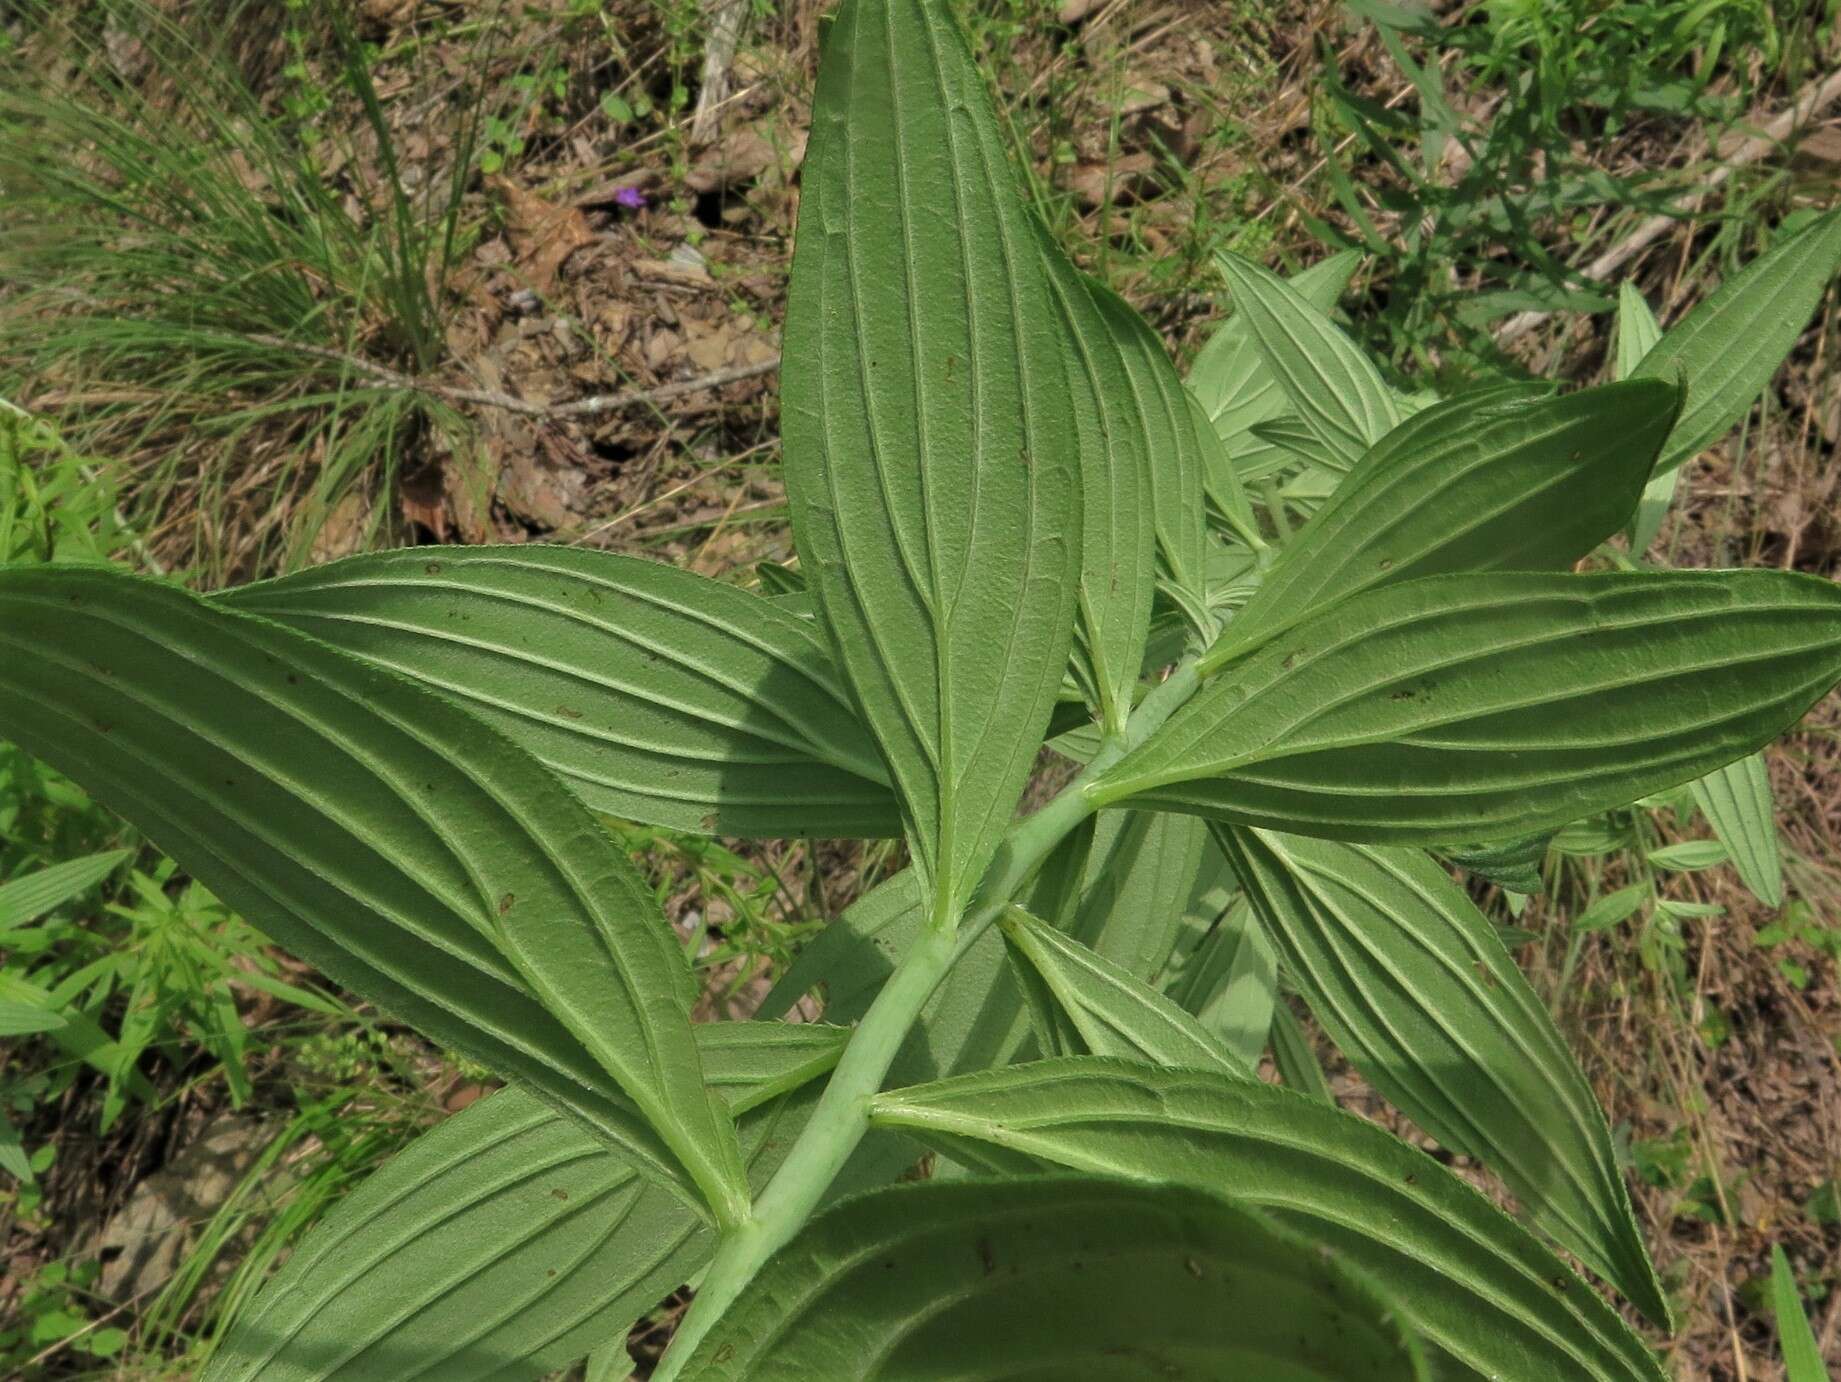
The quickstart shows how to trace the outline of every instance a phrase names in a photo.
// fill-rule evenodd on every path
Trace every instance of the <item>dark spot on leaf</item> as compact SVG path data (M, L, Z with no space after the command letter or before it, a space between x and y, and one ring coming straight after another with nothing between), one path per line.
M552 1278L557 1277L557 1269L553 1268L549 1268L546 1273L547 1277Z
M498 905L498 913L502 918L510 911L515 901L515 895L507 891L500 899Z
M725 1343L718 1348L713 1357L714 1363L721 1364L730 1361L734 1355L734 1348L732 1344Z
M976 1248L985 1276L993 1274L996 1268L994 1253L990 1241L987 1237L981 1237L977 1240Z
M584 712L562 705L555 706L556 713L566 718L574 720L578 720L582 718Z
M1390 699L1394 701L1400 701L1411 700L1417 694L1413 688L1404 688L1394 692L1390 695Z
M1417 1181L1416 1174L1408 1172L1405 1178L1405 1184L1409 1185L1416 1185Z
M430 575L437 575L443 570L441 562L428 562L425 567L425 572Z
M105 735L112 732L113 727L111 722L101 721L97 721L95 725L96 730Z
M1555 1290L1563 1293L1567 1288L1567 1283L1565 1278L1561 1277L1555 1277L1552 1283Z
M1377 564L1377 570L1384 571L1390 570L1394 564L1391 558L1381 558Z
M287 683L291 685L299 685L299 678L296 674L288 673L286 679Z
M557 1187L551 1190L551 1195L555 1200L567 1202L569 1196L565 1188Z
M1282 670L1289 671L1295 667L1296 662L1302 651L1301 649L1287 654L1281 662Z

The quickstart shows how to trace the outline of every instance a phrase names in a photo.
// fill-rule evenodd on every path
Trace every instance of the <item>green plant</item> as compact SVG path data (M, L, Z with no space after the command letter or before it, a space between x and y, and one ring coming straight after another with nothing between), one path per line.
M1788 348L1841 258L1841 212L1791 234L1650 349L1627 381L1561 395L1545 384L1402 398L1316 305L1352 266L1335 260L1295 288L1247 261L1225 261L1237 313L1184 389L1152 331L1118 298L1076 273L1016 192L982 78L938 0L844 0L826 39L804 181L784 354L786 475L800 560L766 597L631 557L540 547L384 552L207 597L94 567L30 566L0 571L0 728L83 782L279 943L509 1083L395 1157L341 1205L223 1337L204 1379L538 1374L591 1354L606 1372L626 1328L674 1287L699 1286L657 1377L1342 1375L1660 1378L1654 1355L1542 1238L1572 1253L1664 1328L1670 1312L1630 1208L1608 1126L1558 1033L1483 914L1428 848L1499 871L1539 858L1552 831L1719 770L1779 735L1841 677L1841 593L1787 571L1569 570L1629 522L1650 483L1728 428ZM808 943L752 1022L691 1024L692 973L651 892L594 813L705 835L902 837L911 860ZM1371 1082L1439 1141L1492 1167L1528 1214L1518 1223L1432 1159L1329 1103L1281 994L1288 984ZM770 1021L816 987L829 1025ZM1293 1090L1256 1079L1252 1060L1269 1041ZM930 1180L889 1187L926 1148L938 1157ZM1036 776L1045 740L1064 765Z
M1829 1382L1830 1376L1823 1362L1819 1347L1798 1295L1795 1277L1782 1246L1774 1245L1772 1249L1772 1269L1770 1283L1771 1304L1785 1366L1787 1382Z

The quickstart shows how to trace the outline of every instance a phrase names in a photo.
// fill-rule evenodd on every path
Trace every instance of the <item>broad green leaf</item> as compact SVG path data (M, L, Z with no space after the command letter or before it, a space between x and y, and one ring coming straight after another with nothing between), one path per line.
M1257 337L1243 312L1234 314L1220 327L1196 355L1186 381L1236 463L1248 448L1251 428L1288 410L1284 390L1264 362ZM1359 254L1345 250L1301 271L1287 282L1314 310L1326 315L1333 309L1358 264Z
M1830 1382L1830 1375L1822 1359L1817 1341L1799 1297L1795 1277L1781 1244L1773 1244L1770 1290L1772 1310L1785 1367L1786 1382Z
M1180 984L1170 996L1215 1036L1244 1068L1256 1068L1270 1037L1278 997L1277 956L1259 924L1253 919L1247 899L1241 895L1219 921L1185 971Z
M999 923L1017 967L1039 978L1059 1009L1069 1021L1087 1053L1142 1060L1161 1066L1216 1070L1245 1078L1250 1063L1239 1061L1200 1021L1157 990L1023 909L1013 906Z
M1093 802L1186 810L1230 821L1350 840L1431 844L1463 838L1502 838L1559 826L1696 777L1772 740L1841 678L1841 591L1828 581L1795 573L1760 571L1585 574L1489 573L1425 578L1359 595L1291 629L1204 685L1159 731L1087 789Z
M1641 293L1627 280L1620 286L1617 321L1616 378L1631 379L1642 359L1660 339L1661 329ZM1653 476L1647 483L1634 515L1630 519L1631 550L1639 556L1647 550L1657 535L1675 494L1679 471L1678 467Z
M1372 447L1314 516L1279 552L1257 593L1202 660L1205 673L1323 609L1366 590L1425 576L1475 571L1564 569L1588 553L1629 518L1680 400L1677 390L1649 381L1596 388L1533 403L1506 402L1483 390L1419 412Z
M1197 1072L1167 1071L1093 1057L1076 1057L972 1075L877 1096L871 1115L877 1124L906 1131L971 1164L1007 1171L1060 1167L1091 1174L1181 1184L1236 1197L1333 1246L1371 1278L1389 1283L1402 1317L1445 1356L1440 1378L1632 1380L1662 1382L1656 1361L1612 1309L1535 1237L1434 1161L1370 1122L1268 1084Z
M1748 889L1767 906L1776 907L1783 903L1782 859L1768 770L1763 754L1755 752L1692 783L1695 802L1729 852L1733 865Z
M1186 1187L1060 1176L896 1186L846 1201L812 1222L764 1268L703 1340L683 1373L686 1382L852 1379L856 1382L971 1382L975 1379L1257 1378L1264 1382L1345 1382L1352 1378L1425 1379L1419 1347L1395 1322L1397 1312L1331 1251L1213 1195Z
M1079 584L1076 667L1104 730L1119 733L1130 710L1150 621L1156 569L1156 534L1153 519L1150 436L1138 415L1132 379L1116 335L1095 300L1097 294L1036 222L1049 281L1069 341L1072 359L1070 400L1079 426L1082 481L1082 555Z
M1233 254L1218 254L1216 262L1229 283L1237 314L1243 315L1256 336L1264 362L1281 386L1289 406L1348 466L1402 420L1394 396L1365 354L1320 310L1269 270Z
M1640 360L1635 376L1685 380L1688 400L1656 466L1658 474L1674 469L1720 438L1747 412L1795 344L1841 262L1841 210L1837 208L1779 241L1730 279L1665 334Z
M214 597L240 610L265 615L442 691L533 754L597 811L689 832L760 836L897 834L901 822L880 761L833 666L821 631L772 600L655 562L578 548L522 546L396 551L355 557Z
M1196 627L1207 631L1204 484L1205 459L1194 426L1187 394L1157 335L1131 306L1104 286L1089 280L1088 290L1115 341L1128 378L1121 426L1134 428L1146 449L1156 546L1165 588Z
M1510 958L1493 927L1446 872L1420 851L1366 847L1250 829L1222 828L1222 843L1312 1011L1329 1036L1377 1090L1449 1149L1478 1158L1500 1175L1538 1225L1623 1292L1660 1326L1668 1327L1668 1308L1632 1211L1602 1110L1544 1006Z
M432 690L270 621L234 612L173 587L100 569L39 567L0 570L0 730L120 812L237 912L349 989L586 1120L658 1174L682 1186L678 1166L727 1214L746 1208L733 1128L705 1088L688 1018L691 976L650 891L587 810L530 756Z
M44 867L0 885L0 933L27 923L82 894L102 881L135 851L125 849L93 854Z
M622 1340L633 1323L702 1267L713 1250L715 1233L678 1198L644 1179L631 1162L533 1095L514 1085L479 1101L415 1141L369 1178L312 1232L215 1351L199 1382L397 1382L417 1376L449 1380L536 1378L574 1362L604 1339ZM744 1117L740 1134L752 1181L760 1185L782 1158L817 1094L781 1097L836 1060L841 1033L780 1041L798 1027L740 1023L701 1027L709 1077Z
M922 0L852 0L839 9L825 40L812 121L787 311L783 412L786 478L800 560L852 691L889 766L931 912L942 925L955 922L996 849L1030 771L1068 661L1081 559L1079 433L1068 399L1074 357L982 78L949 15Z

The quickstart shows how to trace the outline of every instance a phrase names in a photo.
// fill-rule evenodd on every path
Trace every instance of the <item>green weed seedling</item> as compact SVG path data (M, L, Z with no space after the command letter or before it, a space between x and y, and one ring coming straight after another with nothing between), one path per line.
M1503 385L1446 398L1399 395L1326 315L1353 262L1340 256L1287 283L1246 260L1224 261L1235 313L1185 384L1142 319L1071 265L1019 193L983 80L941 0L845 0L828 27L813 111L784 344L784 463L798 557L766 596L629 556L536 546L383 552L208 596L101 568L41 564L0 570L0 729L123 813L225 903L345 987L506 1081L380 1168L314 1230L220 1340L204 1380L533 1376L586 1359L613 1376L628 1327L685 1282L698 1290L655 1377L816 1379L1123 1376L1660 1379L1656 1356L1561 1250L1665 1329L1669 1313L1592 1091L1490 922L1434 854L1525 879L1556 832L1717 773L1771 742L1841 678L1841 590L1796 572L1572 568L1629 525L1650 485L1731 427L1792 343L1841 258L1841 214L1789 233L1603 388ZM605 818L706 836L901 838L909 860L807 943L751 1021L692 1024L692 968ZM1377 1090L1443 1145L1489 1166L1526 1212L1514 1220L1436 1161L1330 1102L1286 995L1291 990ZM778 1020L816 992L825 1023ZM1268 1048L1290 1089L1257 1077Z

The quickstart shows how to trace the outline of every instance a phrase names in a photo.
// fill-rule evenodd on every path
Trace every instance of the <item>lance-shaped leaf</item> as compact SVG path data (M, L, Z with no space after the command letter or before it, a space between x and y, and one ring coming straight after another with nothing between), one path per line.
M683 1374L687 1382L929 1379L938 1382L998 1378L1257 1378L1288 1382L1345 1382L1353 1378L1424 1379L1424 1360L1374 1286L1345 1267L1338 1254L1205 1191L1116 1180L1057 1176L990 1182L923 1183L880 1190L846 1202L818 1218L767 1265L702 1341Z
M1687 402L1657 464L1658 474L1675 468L1718 439L1746 413L1795 344L1841 262L1841 208L1784 237L1730 279L1673 328L1643 356L1634 376L1686 380Z
M1393 394L1366 355L1327 316L1271 271L1238 256L1222 252L1216 262L1229 283L1237 314L1243 316L1257 339L1265 365L1280 383L1290 411L1295 413L1349 466L1400 422L1401 413Z
M1302 623L1210 681L1153 736L1088 789L1096 804L1133 803L1334 838L1407 843L1500 838L1549 829L1694 778L1775 738L1841 678L1841 591L1824 579L1776 571L1587 574L1488 573L1427 578L1362 594Z
M419 1138L374 1174L314 1229L216 1349L199 1382L397 1382L420 1375L449 1380L536 1378L572 1363L609 1338L623 1339L632 1324L709 1260L716 1234L679 1199L644 1179L630 1161L531 1094L515 1085L482 1099ZM844 1032L779 1024L734 1023L702 1028L707 1075L742 1119L739 1134L752 1181L760 1185L782 1159L816 1094L782 1097L836 1061Z
M676 829L750 836L897 834L901 823L883 766L833 666L822 632L778 602L658 563L586 549L523 546L399 551L360 556L213 597L240 610L262 614L437 688L531 752L596 811Z
M1157 990L1021 908L1012 907L999 923L1015 964L1041 983L1088 1053L1140 1060L1161 1066L1215 1070L1244 1077L1249 1069L1194 1017Z
M1225 1194L1276 1214L1396 1291L1400 1315L1442 1356L1439 1376L1460 1379L1568 1378L1592 1382L1663 1382L1654 1358L1611 1308L1533 1235L1440 1165L1373 1123L1267 1084L1200 1072L1163 1070L1093 1057L1074 1057L976 1074L877 1096L871 1113L875 1123L913 1134L971 1165L1013 1173L1058 1166L1091 1174L1181 1184Z
M1138 414L1132 379L1119 342L1095 300L1095 293L1038 222L1036 227L1051 288L1072 353L1070 400L1079 429L1082 488L1082 554L1079 583L1076 669L1104 730L1119 733L1131 707L1149 627L1157 561L1152 495L1150 435Z
M530 756L432 690L266 620L214 606L177 588L100 569L39 567L0 571L0 731L77 780L271 937L381 1007L588 1120L666 1178L680 1165L721 1214L741 1214L747 1205L733 1129L704 1086L689 1023L691 976L650 891L584 807Z
M1618 300L1615 375L1620 380L1632 379L1642 359L1660 339L1661 329L1645 300L1632 283L1626 281L1620 287ZM1679 474L1678 467L1653 476L1648 482L1629 527L1631 551L1639 555L1647 550L1656 537L1674 495Z
M1155 332L1131 306L1104 286L1088 280L1088 290L1118 346L1129 386L1121 401L1128 405L1122 425L1137 427L1147 449L1156 546L1164 586L1195 626L1207 630L1205 563L1204 458L1184 388Z
M1185 1010L1195 1015L1205 1029L1212 1033L1244 1068L1256 1068L1271 1034L1278 997L1277 955L1242 894L1218 921L1185 968L1170 997Z
M1324 1029L1376 1089L1449 1149L1474 1156L1499 1173L1538 1225L1618 1288L1660 1326L1669 1327L1669 1312L1620 1176L1605 1116L1541 1001L1515 966L1491 924L1442 869L1419 851L1357 846L1257 830L1226 828L1221 840L1298 986Z
M1798 1294L1794 1273L1780 1243L1772 1245L1772 1268L1770 1286L1771 1306L1785 1366L1786 1382L1830 1382L1830 1375L1822 1359L1820 1347Z
M787 312L784 390L785 469L800 560L857 701L889 765L932 911L945 923L956 919L997 846L1034 761L1068 659L1081 558L1079 436L1067 399L1074 363L1028 212L1021 203L988 95L962 38L942 8L915 0L853 0L840 8L826 38L813 114Z
M1597 388L1531 403L1481 390L1426 409L1392 431L1365 455L1319 511L1279 552L1257 593L1202 660L1205 673L1308 617L1364 590L1424 576L1471 571L1563 569L1620 528L1636 504L1680 401L1677 390L1652 380Z
M1197 353L1186 381L1232 457L1248 449L1253 426L1284 413L1289 408L1283 388L1265 363L1257 337L1244 313L1232 315ZM1345 250L1299 272L1286 281L1315 310L1326 315L1333 309L1359 262L1359 254Z
M1158 974L1174 950L1185 911L1198 887L1213 885L1213 875L1204 878L1201 869L1208 831L1183 815L1142 812L1111 812L1100 815L1084 867L1078 906L1066 927L1070 934L1133 976L1146 981Z
M135 852L125 849L99 853L67 860L38 869L0 885L0 932L22 925L81 895L104 879Z
M1694 800L1730 853L1733 865L1748 889L1763 903L1774 908L1783 902L1782 859L1768 770L1762 754L1750 754L1692 783Z

